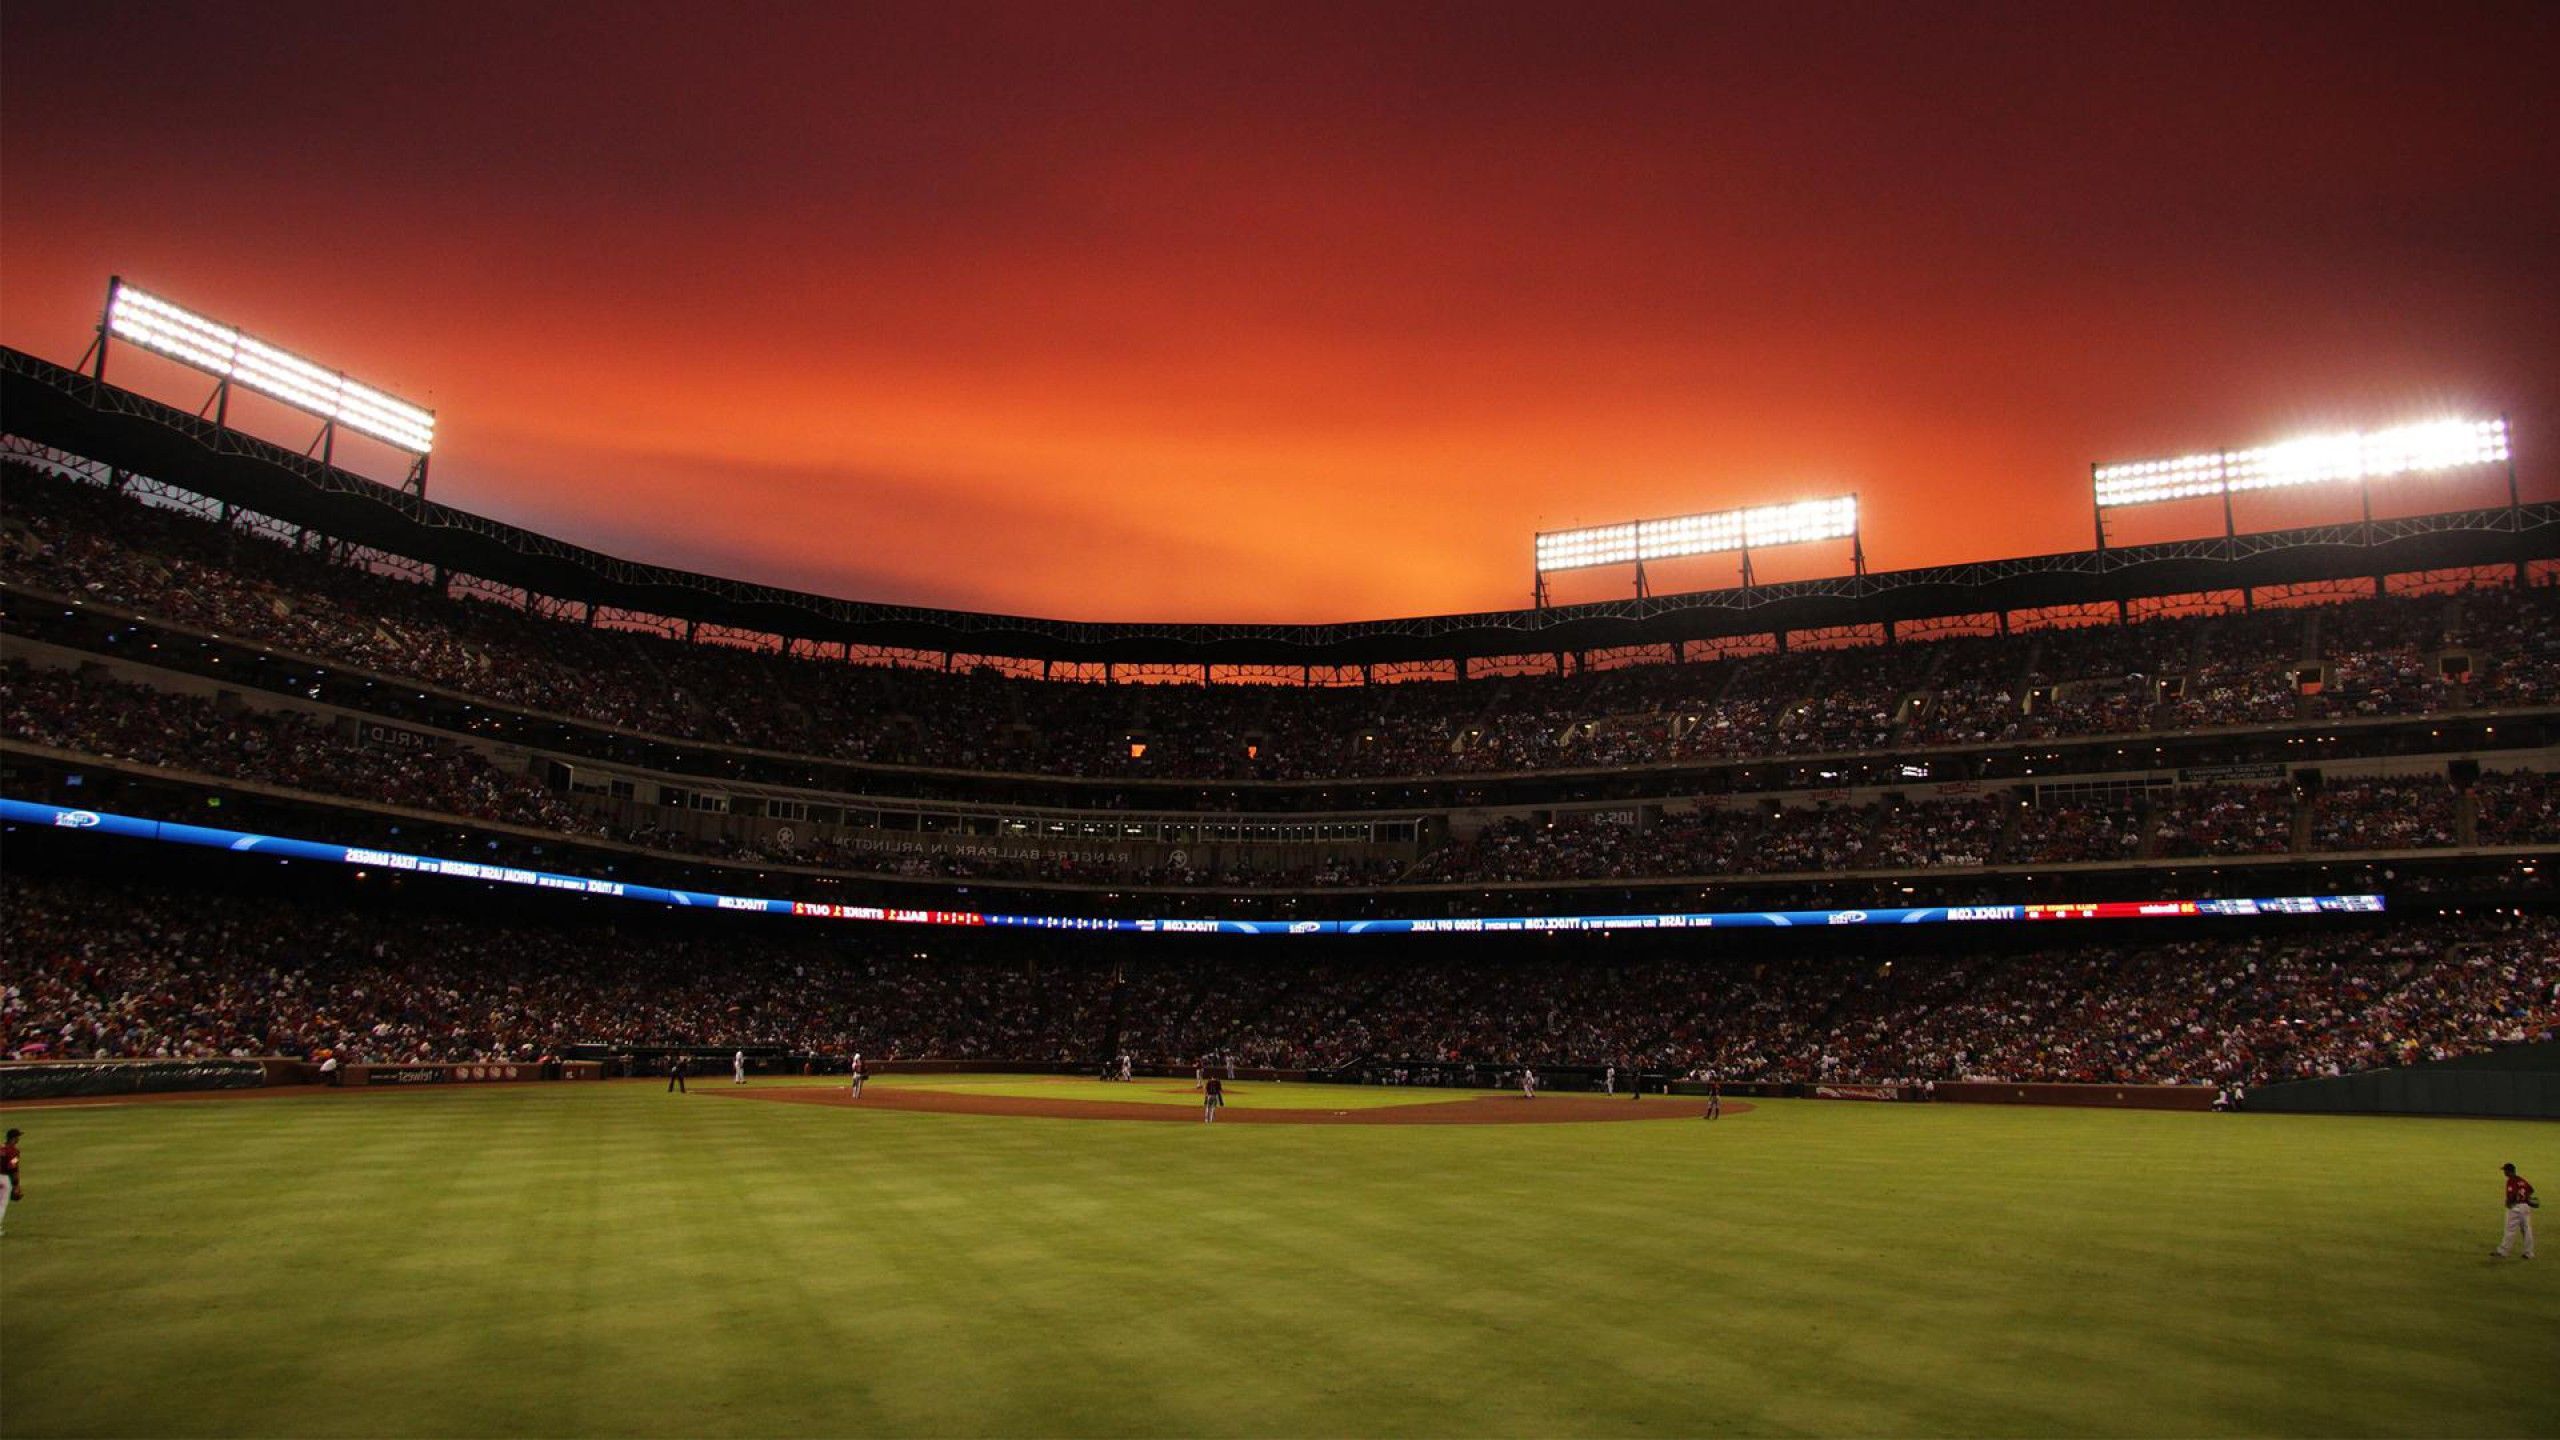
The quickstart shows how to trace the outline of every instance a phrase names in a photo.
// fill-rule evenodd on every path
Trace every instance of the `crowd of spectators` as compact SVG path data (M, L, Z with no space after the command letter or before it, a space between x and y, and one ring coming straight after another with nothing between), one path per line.
M2297 810L2308 803L2308 850L2334 852L2456 846L2462 794L2440 778L2340 779L2304 801L2290 784L2224 783L2162 788L2145 797L2051 798L2033 802L1992 797L1787 809L1716 807L1664 812L1642 824L1633 810L1505 820L1425 856L1408 879L1429 882L1582 880L1929 869L2292 854ZM2483 775L2477 786L2481 844L2560 843L2560 785L2541 772Z
M2129 860L2140 857L2143 840L2139 800L2123 796L2105 797L2018 807L2006 854L2047 863L2091 863Z
M2327 784L2311 798L2308 817L2310 849L2328 851L2381 850L2450 846L2458 843L2458 794L2443 776L2424 778L2387 777L2339 780Z
M1605 811L1506 820L1427 855L1410 878L1437 882L1626 879L1647 876L1703 876L1980 866L1994 863L2009 805L1997 800L1973 799L1892 806L1840 806L1783 809L1706 807L1665 811L1640 824L1636 812Z
M1063 853L1026 845L893 849L886 832L801 824L785 842L774 829L610 826L525 773L502 769L464 745L381 743L351 719L259 708L109 679L100 670L58 670L0 661L0 737L116 760L535 829L570 838L613 838L654 852L921 880L977 880L1217 891L1360 889L1406 884L1578 882L1976 868L1995 865L2288 854L2317 853L2450 847L2460 843L2463 796L2441 777L2339 778L2303 798L2289 782L2200 784L2101 798L1977 796L1805 807L1708 803L1573 811L1507 819L1413 856L1386 857L1347 847L1258 868L1194 861L1188 851L1100 846ZM2560 788L2543 772L2488 773L2476 782L2481 845L2560 841Z
M1334 688L1263 685L1087 685L812 658L749 644L699 643L566 613L450 596L425 583L344 562L316 539L294 545L10 463L11 519L0 538L13 580L129 608L157 619L438 686L494 702L666 736L861 762L1089 777L1307 780L1615 767L1684 761L1871 751L1890 745L2081 736L2330 716L2428 713L2467 703L2538 704L2560 690L2552 594L2498 589L1786 653L1539 676ZM2471 668L2449 675L2439 661L2458 650Z
M446 914L287 906L260 899L191 894L184 905L135 904L131 891L83 881L10 877L6 926L14 972L0 992L8 1057L101 1058L336 1054L349 1062L460 1061L559 1055L572 1045L784 1045L823 1053L1053 1060L1080 1057L1103 1028L1109 999L1108 975L1088 967L1048 967L1036 976L1008 966L928 961L902 950L791 940L775 943L650 934L649 927L517 928Z
M2291 787L2280 783L2185 787L2155 798L2151 811L2152 843L2149 853L2156 857L2279 855L2292 850L2296 798Z
M2560 773L2536 771L2486 772L2472 788L2476 810L2475 844L2486 845L2560 844Z
M544 789L528 775L502 770L465 749L431 744L400 746L365 743L355 726L300 713L224 706L215 700L115 681L100 675L38 668L10 659L0 662L0 737L116 760L553 832L572 837L603 835L604 827Z
M1405 861L1332 854L1305 863L1262 868L1210 867L1175 858L1151 859L1139 852L1124 853L1103 849L1062 852L987 847L903 850L820 834L788 844L755 842L726 836L703 836L678 828L640 826L611 829L613 837L644 848L723 859L786 864L826 870L895 876L908 879L995 880L1129 887L1241 890L1362 888L1394 884L1411 868Z
M2452 930L2421 927L2336 939L2172 941L2156 945L2086 947L2065 963L2041 955L1874 967L1850 978L1819 1038L1758 1071L1798 1079L1995 1079L2119 1083L2161 1081L2250 1085L2449 1057L2493 1043L2548 1037L2560 1015L2560 927L2547 920L2514 919Z
M1723 955L1612 961L1416 955L1366 964L1317 957L999 958L912 951L913 940L765 929L749 944L712 924L610 926L197 892L156 900L85 879L13 873L6 888L9 972L0 986L0 1055L21 1059L334 1054L353 1062L525 1059L579 1047L776 1046L807 1055L1086 1062L1123 1050L1157 1062L1227 1052L1247 1064L1307 1068L1381 1059L1490 1065L1617 1064L1738 1081L2014 1080L2250 1084L2443 1058L2560 1031L2560 919L2522 914L2137 943L2057 944L2016 953Z

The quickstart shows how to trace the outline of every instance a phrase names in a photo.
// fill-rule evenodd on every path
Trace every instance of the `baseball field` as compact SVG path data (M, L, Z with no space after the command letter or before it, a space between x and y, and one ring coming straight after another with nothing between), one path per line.
M1773 1102L1711 1122L1571 1123L1361 1123L1363 1111L1552 1104L1407 1091L1240 1085L1234 1111L1327 1112L1331 1123L1201 1123L1187 1086L904 1077L876 1081L859 1107L806 1082L514 1086L21 1109L28 1191L0 1235L0 1433L42 1435L807 1435L2552 1434L2560 1423L2560 1260L2496 1263L2498 1164L2560 1175L2560 1130L2512 1123ZM1009 1113L1009 1102L1156 1107L1188 1124Z

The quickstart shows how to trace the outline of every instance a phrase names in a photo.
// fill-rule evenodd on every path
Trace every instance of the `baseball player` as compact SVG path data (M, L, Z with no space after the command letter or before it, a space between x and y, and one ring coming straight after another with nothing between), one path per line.
M2504 1194L2505 1221L2501 1242L2492 1253L2494 1258L2505 1259L2510 1246L2521 1233L2522 1245L2521 1259L2534 1259L2534 1236L2530 1210L2539 1206L2533 1185L2519 1174L2512 1162L2501 1166L2505 1177ZM10 1165L14 1171L14 1158Z
M1721 1092L1720 1082L1711 1082L1706 1111L1702 1118L1711 1121L1719 1119L1722 1111Z
M1236 1062L1235 1055L1229 1051L1224 1058L1226 1080L1233 1081L1236 1077Z
M1613 1064L1608 1064L1604 1070L1604 1095L1614 1096L1617 1067Z
M1519 1078L1523 1099L1534 1100L1537 1078L1533 1069L1524 1067Z
M1203 1123L1214 1123L1217 1113L1224 1105L1223 1083L1218 1077L1210 1076L1203 1083Z
M23 1131L15 1127L6 1131L5 1141L0 1141L0 1230L5 1228L5 1214L10 1203L22 1193L19 1141Z
M1118 1057L1118 1078L1120 1082L1129 1082L1132 1078L1132 1057L1126 1052L1121 1052Z
M850 1097L857 1100L861 1097L866 1078L866 1070L861 1052L854 1052L851 1056L849 1082Z
M733 1085L743 1086L747 1083L746 1072L746 1059L742 1049L735 1052L733 1056Z
M673 1093L686 1093L686 1060L682 1055L670 1056L667 1072L668 1080L667 1091Z

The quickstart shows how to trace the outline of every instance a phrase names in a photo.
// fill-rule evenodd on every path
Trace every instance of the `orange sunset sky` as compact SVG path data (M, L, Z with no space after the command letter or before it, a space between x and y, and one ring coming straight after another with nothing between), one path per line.
M2560 492L2560 128L2551 121L2560 6L2023 6L145 5L0 4L0 341L69 364L81 355L111 272L439 411L436 497L623 554L866 598L1086 618L1325 620L1522 604L1534 530L1857 490L1878 569L2086 547L2088 464L2448 414L2510 414L2527 499ZM2397 482L2377 502L2404 512L2501 502L2503 475ZM173 365L124 352L114 379L192 406L208 386ZM2218 511L2123 516L2123 541L2218 528ZM1839 546L1763 558L1764 576L1845 569ZM1725 583L1721 560L1659 572L1657 589ZM311 425L267 411L245 423L298 444ZM1561 582L1560 599L1620 592L1615 573ZM2328 512L2260 500L2244 525Z

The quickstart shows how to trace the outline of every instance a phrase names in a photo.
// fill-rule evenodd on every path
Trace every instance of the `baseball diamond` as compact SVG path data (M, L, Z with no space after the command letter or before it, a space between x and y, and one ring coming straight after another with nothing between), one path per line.
M651 1081L230 1095L172 1105L97 1098L9 1110L48 1160L33 1200L7 1214L0 1398L13 1434L1113 1434L1881 1432L1944 1434L2536 1433L2560 1404L2560 1376L2518 1360L2560 1342L2560 1324L2531 1266L2486 1258L2494 1230L2470 1155L2531 1145L2497 1122L1768 1101L1718 1122L1491 1125L1136 1125L877 1102L886 1096L1025 1088L1004 1077L882 1077L858 1105L792 1077L760 1077L737 1099L722 1084L671 1097ZM1494 1096L1390 1105L1367 1114L1552 1103ZM1203 1343L1268 1352L1223 1374L1197 1364ZM1166 1116L1190 1119L1189 1095L1164 1094ZM27 1305L27 1293L77 1294L78 1304Z

